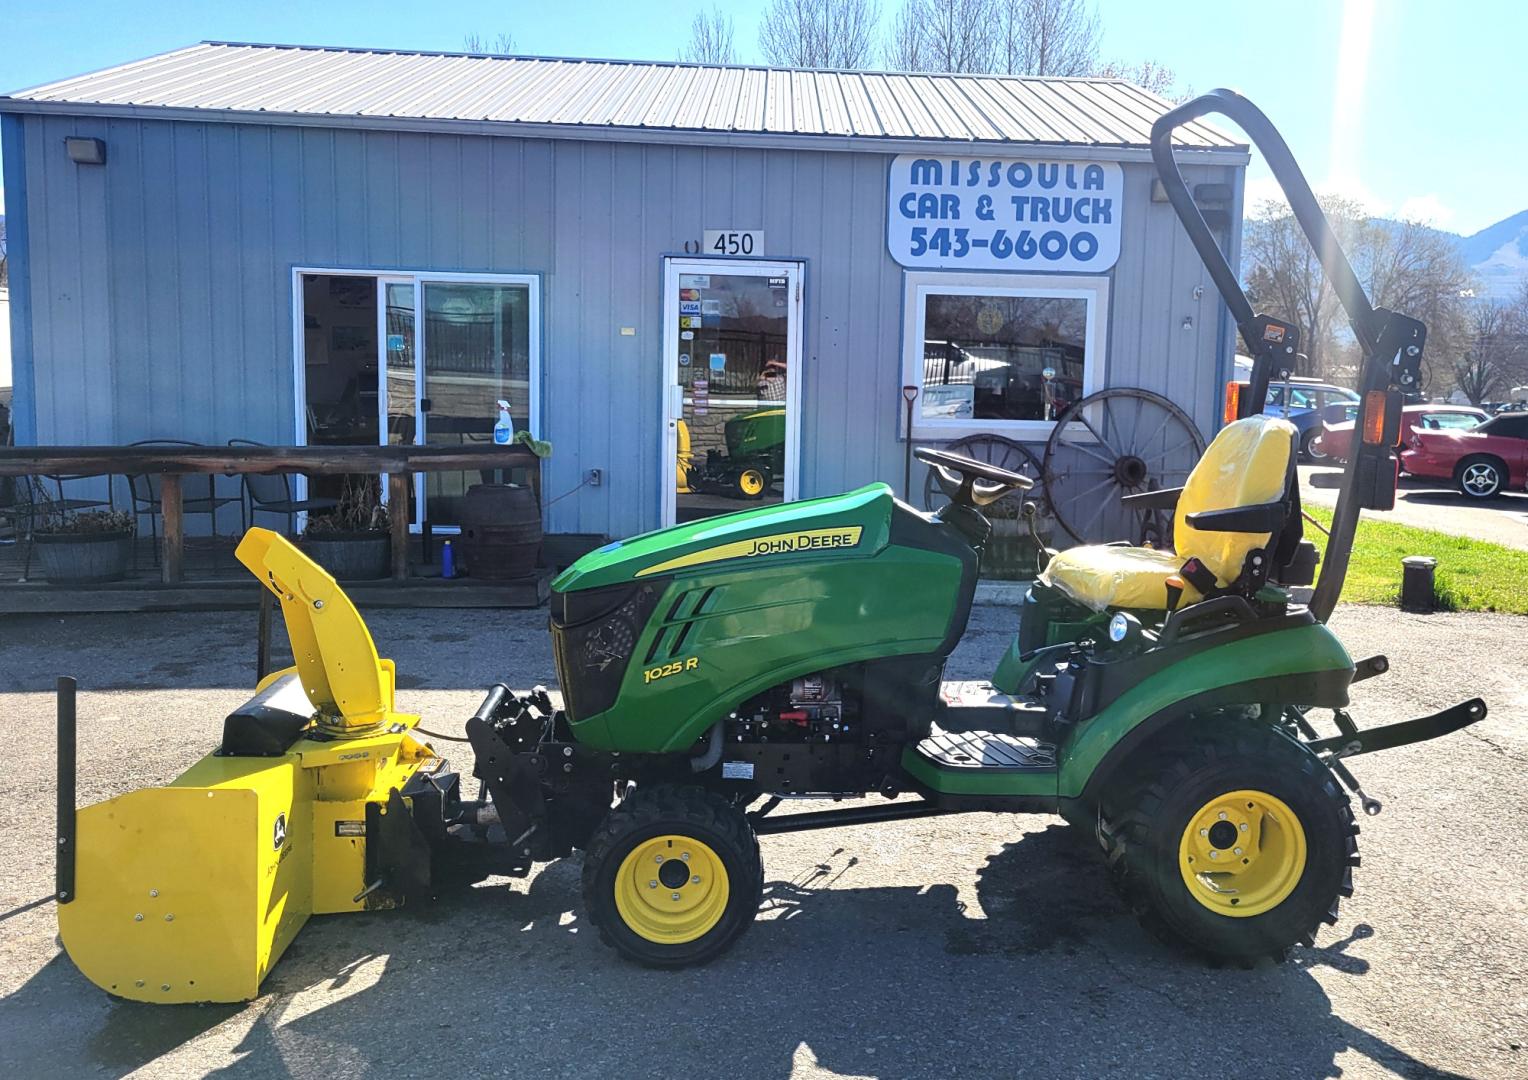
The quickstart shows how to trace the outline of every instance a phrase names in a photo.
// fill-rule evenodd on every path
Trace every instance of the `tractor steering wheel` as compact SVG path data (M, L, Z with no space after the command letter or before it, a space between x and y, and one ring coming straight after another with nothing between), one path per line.
M914 456L932 469L940 486L954 504L972 507L980 507L990 505L1014 490L1029 491L1034 485L1034 480L1019 473L961 455L923 447L914 449Z

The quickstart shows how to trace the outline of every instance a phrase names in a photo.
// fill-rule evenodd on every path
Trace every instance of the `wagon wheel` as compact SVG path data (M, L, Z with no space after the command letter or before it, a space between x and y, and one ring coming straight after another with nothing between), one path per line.
M1127 494L1181 486L1205 449L1205 441L1191 418L1173 402L1153 392L1135 388L1114 388L1094 393L1071 404L1056 423L1044 453L1043 472L1048 502L1058 523L1079 543L1096 543L1141 536L1143 531L1159 533L1160 525L1149 530L1138 512L1127 510L1120 501Z
M989 520L1022 520L1021 508L1026 498L1035 499L1038 494L1042 472L1041 463L1034 453L1021 444L999 436L982 434L963 438L942 447L947 451L1018 473L1035 480L1036 487L1027 492L1012 492L981 510ZM938 484L934 472L931 468L925 475L923 503L926 510L936 511L950 501Z

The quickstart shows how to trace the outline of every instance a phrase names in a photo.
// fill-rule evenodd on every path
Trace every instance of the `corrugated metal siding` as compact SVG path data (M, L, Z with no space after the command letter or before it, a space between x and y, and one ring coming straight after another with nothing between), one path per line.
M805 260L802 493L820 495L878 479L900 484L903 449L896 436L901 370L902 271L885 252L887 157L877 154L542 140L279 126L26 116L24 124L39 442L92 443L173 437L220 444L233 436L288 443L294 434L291 286L292 266L537 273L543 276L543 432L556 446L545 480L549 498L573 488L589 468L604 469L607 480L550 508L550 529L625 535L657 526L661 475L661 252L677 252L707 226L763 227L770 255ZM1166 392L1212 431L1216 412L1215 293L1168 205L1150 203L1150 166L1126 164L1120 257L1112 276L1106 381ZM61 151L67 133L105 138L111 154L106 168L75 167ZM1235 181L1234 165L1187 169L1189 181Z
M1118 80L712 67L664 63L396 52L289 46L204 43L166 54L15 93L11 101L111 107L209 110L321 117L371 117L808 136L945 139L1141 148L1148 145L1151 122L1171 106L1157 96ZM1179 145L1195 148L1234 148L1245 144L1207 123L1197 121L1179 130Z

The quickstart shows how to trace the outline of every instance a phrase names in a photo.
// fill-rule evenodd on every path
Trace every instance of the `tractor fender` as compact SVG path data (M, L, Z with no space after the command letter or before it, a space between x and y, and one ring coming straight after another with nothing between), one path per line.
M1073 800L1097 789L1125 761L1162 728L1194 712L1225 705L1274 702L1331 708L1345 707L1354 668L1346 649L1323 624L1315 623L1237 640L1200 652L1138 683L1092 718L1079 724L1064 746L1058 779L1058 797Z

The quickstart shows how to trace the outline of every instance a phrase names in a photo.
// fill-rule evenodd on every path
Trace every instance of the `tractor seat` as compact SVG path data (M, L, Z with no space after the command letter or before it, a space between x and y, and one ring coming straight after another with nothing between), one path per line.
M1179 491L1146 493L1146 497L1176 498L1173 522L1174 552L1121 545L1091 545L1071 548L1056 555L1038 579L1076 602L1097 611L1115 608L1165 610L1168 605L1167 581L1193 557L1214 576L1216 588L1225 588L1240 577L1250 553L1270 546L1273 532L1223 531L1194 527L1185 520L1192 514L1241 508L1260 508L1298 497L1291 494L1296 429L1287 420L1255 414L1227 425L1216 436ZM1202 591L1186 580L1179 607L1202 599ZM1286 518L1290 507L1281 507L1275 517Z

